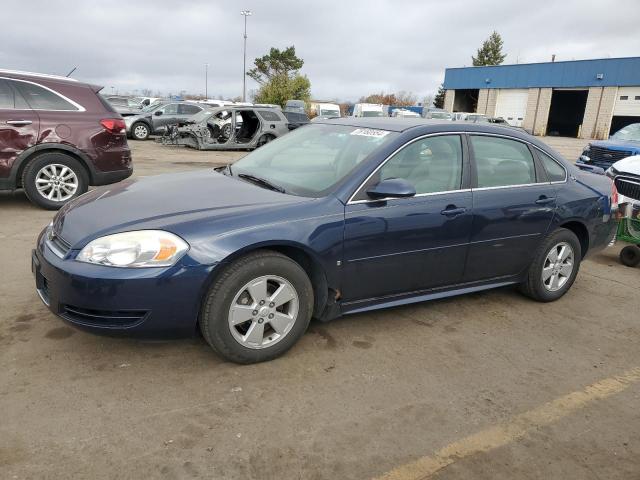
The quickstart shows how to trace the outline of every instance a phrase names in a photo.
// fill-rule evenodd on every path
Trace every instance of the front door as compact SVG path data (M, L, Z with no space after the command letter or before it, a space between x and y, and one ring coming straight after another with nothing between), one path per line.
M461 135L439 135L424 137L413 141L392 156L361 188L345 208L345 228L342 297L344 303L431 289L457 283L462 280L472 221L472 196L463 179L468 168ZM417 193L415 197L372 201L366 194L366 189L387 178L403 178L414 185Z
M18 156L24 151L37 143L39 131L39 119L36 113L29 108L21 94L10 85L10 81L0 79L0 182L9 178L13 164Z
M154 132L164 131L167 125L171 125L179 123L179 103L173 103L157 109L153 112L152 120Z
M465 281L479 281L512 276L523 272L529 265L537 248L547 231L554 215L556 204L556 186L548 181L541 165L537 165L531 150L527 144L511 138L483 135L470 135L469 140L471 155L476 179L473 190L474 215L470 246L465 274Z

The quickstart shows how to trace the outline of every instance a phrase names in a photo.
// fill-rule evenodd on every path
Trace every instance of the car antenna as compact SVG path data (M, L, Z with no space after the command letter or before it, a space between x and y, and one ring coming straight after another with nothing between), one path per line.
M70 77L70 76L77 68L77 66L75 66L66 76L66 77Z

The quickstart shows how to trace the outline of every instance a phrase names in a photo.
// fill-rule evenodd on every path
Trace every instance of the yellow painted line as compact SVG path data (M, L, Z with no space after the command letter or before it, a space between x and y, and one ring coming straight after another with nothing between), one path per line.
M515 416L505 423L494 426L466 437L450 444L431 455L422 457L414 461L400 466L377 478L377 480L418 480L427 478L442 469L460 459L501 447L521 438L533 429L548 425L584 407L590 403L620 393L633 384L640 381L640 367L636 367L616 376L604 379L588 386L582 390L570 393L531 410Z

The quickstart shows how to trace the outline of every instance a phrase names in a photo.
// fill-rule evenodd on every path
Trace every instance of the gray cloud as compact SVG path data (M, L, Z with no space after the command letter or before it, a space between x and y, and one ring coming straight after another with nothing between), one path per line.
M204 93L204 64L209 63L209 95L240 96L242 85L242 7L254 11L248 22L248 64L273 46L282 47L293 45L306 63L302 70L311 79L313 96L319 98L356 99L362 95L378 91L412 91L421 97L434 92L443 78L445 67L471 65L471 56L494 28L503 36L508 63L548 61L554 52L559 60L637 55L640 50L640 35L636 35L640 4L635 0L621 0L614 3L575 0L530 2L495 0L480 2L463 1L381 0L270 1L246 0L242 2L203 0L176 2L152 0L98 2L45 0L27 0L11 3L13 23L3 22L0 45L0 67L50 73L65 74L77 64L76 78L125 91L144 88L175 93L185 90L192 93ZM248 89L257 88L250 79Z

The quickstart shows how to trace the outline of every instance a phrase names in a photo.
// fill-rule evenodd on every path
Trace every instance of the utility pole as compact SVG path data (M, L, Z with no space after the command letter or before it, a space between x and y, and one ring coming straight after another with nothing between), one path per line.
M240 12L244 17L244 38L243 61L243 88L242 101L245 102L246 100L246 55L247 33L246 34L247 26L247 17L252 15L252 12L249 10L244 10Z
M208 68L209 64L207 63L205 63L205 100L208 99Z

